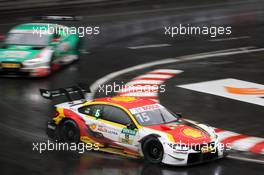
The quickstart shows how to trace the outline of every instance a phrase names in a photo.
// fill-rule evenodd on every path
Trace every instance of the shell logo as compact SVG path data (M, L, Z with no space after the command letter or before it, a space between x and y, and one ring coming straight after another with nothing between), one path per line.
M92 124L91 126L90 124L90 129L95 130L97 126L95 125L97 124Z
M124 102L131 102L136 100L136 98L134 97L120 96L115 97L111 98L113 101Z
M185 129L182 131L184 135L194 138L199 138L203 137L203 136L201 131L188 128L186 129Z

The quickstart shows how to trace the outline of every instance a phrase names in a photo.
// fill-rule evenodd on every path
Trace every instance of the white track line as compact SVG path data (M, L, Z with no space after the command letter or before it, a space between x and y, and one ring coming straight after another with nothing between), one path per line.
M134 49L132 50L139 49L152 48L167 47L172 45L170 44L151 44L153 45L148 45L134 46L128 47L128 49Z
M225 38L215 39L211 39L208 41L215 42L228 41L233 40L248 39L251 37L249 36L242 36L238 37L233 37Z
M133 85L158 85L163 83L165 81L161 80L133 80L130 82L126 84L130 86Z
M153 78L164 79L168 79L173 77L173 75L168 75L156 74L152 74L151 73L147 74L141 75L135 78L134 80L142 79L147 78Z
M183 72L182 70L178 70L168 69L157 69L151 72L148 73L151 74L155 74L166 73L175 74L179 74Z

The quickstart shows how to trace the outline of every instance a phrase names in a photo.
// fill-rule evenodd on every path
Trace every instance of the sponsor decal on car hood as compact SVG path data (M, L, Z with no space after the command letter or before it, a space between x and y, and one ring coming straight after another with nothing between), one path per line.
M207 143L211 142L211 139L209 133L208 133L202 129L195 125L192 126L187 124L179 123L171 123L169 124L164 124L149 126L145 126L148 128L164 132L171 135L174 139L175 142L180 143L178 142L185 144L200 144Z

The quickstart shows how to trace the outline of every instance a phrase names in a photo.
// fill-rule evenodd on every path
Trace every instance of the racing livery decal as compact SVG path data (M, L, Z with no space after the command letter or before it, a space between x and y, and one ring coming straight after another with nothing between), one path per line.
M184 129L183 128L182 132L184 135L190 137L195 138L199 138L203 137L203 136L201 132L201 131L188 128Z

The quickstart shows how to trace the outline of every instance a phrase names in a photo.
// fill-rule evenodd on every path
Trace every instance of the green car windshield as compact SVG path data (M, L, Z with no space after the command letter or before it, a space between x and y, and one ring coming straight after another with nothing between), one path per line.
M7 38L6 40L6 44L13 45L20 45L37 46L47 46L49 43L49 35L41 35L33 33L10 33Z

